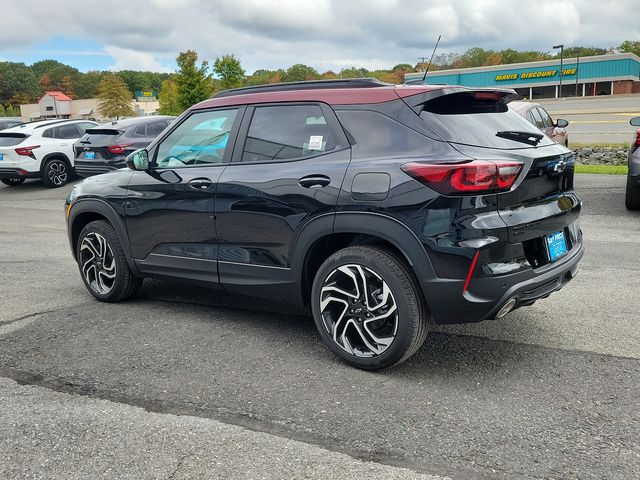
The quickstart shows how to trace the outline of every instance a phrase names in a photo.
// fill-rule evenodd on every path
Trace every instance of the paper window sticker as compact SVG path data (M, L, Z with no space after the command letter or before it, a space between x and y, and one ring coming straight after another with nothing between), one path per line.
M311 150L322 150L323 138L323 136L319 135L321 136L310 136L308 149Z

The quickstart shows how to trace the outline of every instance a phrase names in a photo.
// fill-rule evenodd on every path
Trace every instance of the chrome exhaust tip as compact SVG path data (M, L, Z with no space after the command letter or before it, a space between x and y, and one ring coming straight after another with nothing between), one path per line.
M513 297L507 301L498 312L496 315L496 319L498 319L502 318L511 311L516 304L518 300L514 297Z

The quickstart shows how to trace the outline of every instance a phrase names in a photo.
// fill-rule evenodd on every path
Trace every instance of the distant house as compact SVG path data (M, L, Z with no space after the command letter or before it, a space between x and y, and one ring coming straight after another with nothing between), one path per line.
M46 91L43 97L38 101L39 109L39 118L45 119L56 118L70 118L72 112L71 111L72 99L60 91Z
M98 98L73 100L63 93L58 91L46 91L44 95L38 103L30 104L20 105L22 121L30 121L56 118L89 119L108 120L100 115L98 106L100 102ZM159 102L154 98L151 99L147 98L137 98L131 101L132 107L136 113L136 116L144 116L156 114L159 107Z

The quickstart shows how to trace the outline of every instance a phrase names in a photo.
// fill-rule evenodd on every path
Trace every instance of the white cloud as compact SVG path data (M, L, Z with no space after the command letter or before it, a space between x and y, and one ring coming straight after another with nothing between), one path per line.
M152 71L157 72L170 72L171 68L159 62L152 53L121 48L114 46L105 46L104 51L115 60L114 64L107 68L112 71L129 70Z
M595 6L591 0L403 0L140 0L85 0L80 9L76 0L58 0L55 8L43 8L41 0L3 0L3 27L0 31L1 56L10 58L12 49L23 49L56 36L77 39L79 44L88 39L107 45L105 50L115 58L113 68L155 68L167 70L179 52L191 48L211 62L218 56L228 53L237 55L249 72L259 68L286 67L296 63L304 63L319 69L338 69L346 65L371 68L389 66L402 62L415 63L418 56L429 55L437 36L442 34L441 53L463 51L471 47L529 49L548 51L556 44L609 47L619 45L624 39L640 40L640 0L612 0Z

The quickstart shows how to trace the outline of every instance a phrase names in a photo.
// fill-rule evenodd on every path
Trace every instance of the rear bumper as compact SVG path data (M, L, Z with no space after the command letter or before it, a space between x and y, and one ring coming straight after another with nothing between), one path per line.
M83 177L88 177L100 174L111 172L119 169L125 167L125 159L111 162L89 161L75 160L75 170L77 175Z
M578 273L580 261L584 253L583 242L581 238L564 258L555 263L538 268L512 274L498 276L491 278L473 278L468 292L463 292L464 280L437 279L423 282L423 287L430 311L436 324L473 323L495 318L500 309L512 298L516 300L515 308L530 305L537 300L546 297L565 286Z
M40 178L40 172L32 172L24 170L24 169L8 167L0 167L0 179L4 179L35 178Z

